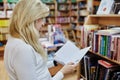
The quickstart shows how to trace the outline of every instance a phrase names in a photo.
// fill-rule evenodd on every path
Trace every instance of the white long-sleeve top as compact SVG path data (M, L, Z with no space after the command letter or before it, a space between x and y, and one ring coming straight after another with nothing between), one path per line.
M59 71L54 77L51 77L50 72L49 74L48 68L45 61L43 60L42 56L35 51L32 46L31 46L20 39L15 38L11 37L10 38L9 37L5 48L4 57L4 63L9 76L10 80L63 80L61 79L65 76L62 74L63 73Z

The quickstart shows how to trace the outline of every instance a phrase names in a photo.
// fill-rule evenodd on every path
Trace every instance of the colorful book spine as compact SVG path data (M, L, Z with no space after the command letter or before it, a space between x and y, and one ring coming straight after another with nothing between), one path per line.
M117 55L117 61L120 62L120 38L118 38L118 44Z
M106 36L108 37L107 48L107 55L106 56L111 59L111 55L112 57L111 52L111 36Z

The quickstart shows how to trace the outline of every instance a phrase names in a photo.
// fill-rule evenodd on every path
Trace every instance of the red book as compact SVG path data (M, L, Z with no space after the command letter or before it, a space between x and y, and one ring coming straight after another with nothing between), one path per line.
M106 68L110 68L116 66L114 65L113 64L108 62L104 60L98 60L98 63Z

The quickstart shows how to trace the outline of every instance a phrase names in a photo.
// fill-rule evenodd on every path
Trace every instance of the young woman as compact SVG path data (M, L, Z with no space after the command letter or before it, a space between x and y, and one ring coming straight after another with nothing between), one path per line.
M77 66L72 63L70 63L66 65L53 77L51 77L49 72L48 70L46 56L47 56L44 51L38 40L39 40L39 31L44 22L43 18L44 18L49 15L49 8L39 0L20 0L16 5L13 11L13 14L10 21L9 31L10 35L7 42L5 49L4 56L4 61L6 69L10 78L10 80L63 80L61 79L65 76L63 75L74 71L76 67Z

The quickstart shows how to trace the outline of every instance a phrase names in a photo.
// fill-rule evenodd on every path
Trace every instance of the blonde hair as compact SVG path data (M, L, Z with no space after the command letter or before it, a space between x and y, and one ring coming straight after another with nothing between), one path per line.
M39 40L39 32L36 30L35 25L35 21L40 18L43 18L49 15L49 8L39 0L20 0L16 5L13 11L12 18L11 16L10 24L9 28L10 34L12 37L19 38L23 39L26 43L31 45L35 50L35 51L39 53L44 57L45 57L45 53L43 49L38 40Z

